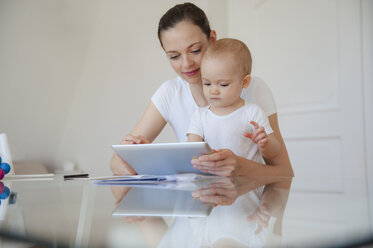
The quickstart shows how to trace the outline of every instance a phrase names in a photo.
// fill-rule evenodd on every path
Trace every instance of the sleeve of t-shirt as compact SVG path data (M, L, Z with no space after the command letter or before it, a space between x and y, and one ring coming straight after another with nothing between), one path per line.
M204 138L204 136L202 124L200 109L196 109L193 113L188 129L187 134L194 134L198 135L203 138Z
M151 99L152 102L165 120L167 123L169 120L169 116L171 108L172 100L176 93L175 92L175 88L171 81L166 81L161 85L153 95Z
M254 97L253 103L259 105L266 115L267 116L269 116L275 113L277 113L276 103L271 90L267 84L261 79L255 76L254 80L255 80L253 92L253 99Z
M273 131L270 125L268 118L264 112L258 105L254 104L250 104L250 110L249 110L251 114L251 119L257 123L260 126L264 127L266 133L269 134L273 133Z

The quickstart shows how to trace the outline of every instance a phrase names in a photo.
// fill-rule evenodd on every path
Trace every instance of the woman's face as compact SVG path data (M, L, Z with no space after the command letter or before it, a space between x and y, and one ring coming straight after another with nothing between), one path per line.
M161 38L164 50L169 60L171 65L177 74L183 78L183 79L192 84L202 84L200 68L202 58L209 44L209 42L206 36L202 31L199 26L187 21L182 21L172 28L161 32Z

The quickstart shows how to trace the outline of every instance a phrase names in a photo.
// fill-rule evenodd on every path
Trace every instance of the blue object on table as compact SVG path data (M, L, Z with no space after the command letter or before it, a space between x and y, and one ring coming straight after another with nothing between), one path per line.
M2 160L1 156L0 155L0 164Z
M3 200L8 198L10 194L10 191L8 187L6 185L4 190L0 195L0 199L4 199Z
M7 174L8 174L10 170L11 169L9 164L7 163L1 163L0 165L0 169L2 169L6 175Z

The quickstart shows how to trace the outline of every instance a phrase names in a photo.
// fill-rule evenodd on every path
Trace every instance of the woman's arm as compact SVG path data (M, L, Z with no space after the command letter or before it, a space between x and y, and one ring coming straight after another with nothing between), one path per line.
M151 144L154 140L159 134L167 123L158 110L152 102L150 102L147 107L142 117L135 127L131 133L131 135L136 136L141 136L148 140Z
M142 117L135 127L134 130L121 141L121 144L132 144L151 143L159 134L166 124L166 122L160 113L151 101L145 111ZM110 165L111 170L114 175L131 175L136 174L132 167L119 157L118 153L114 153L111 160Z
M282 146L278 155L270 159L265 160L267 166L257 162L242 157L236 156L233 152L228 149L222 149L217 151L212 154L200 156L198 159L193 159L192 164L198 169L205 173L209 173L221 176L245 176L249 175L260 176L283 176L290 177L294 176L286 148L279 129L277 118L277 114L272 114L269 118L270 124L276 137Z
M273 134L275 135L277 139L280 144L280 151L277 156L274 157L270 159L265 159L266 164L268 165L272 165L277 166L280 170L281 174L288 176L294 176L293 170L290 161L286 147L279 128L277 113L274 113L268 117L271 127L273 130Z

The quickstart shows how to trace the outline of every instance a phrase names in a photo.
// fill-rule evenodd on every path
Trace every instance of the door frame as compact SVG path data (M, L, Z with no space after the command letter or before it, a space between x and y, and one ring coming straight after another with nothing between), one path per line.
M362 51L363 69L362 67L363 79L363 84L364 112L365 118L364 122L365 128L364 127L365 139L366 169L367 179L367 183L369 202L371 225L371 229L373 232L373 152L373 129L372 131L373 123L373 113L372 109L373 103L373 47L373 2L369 0L361 0L361 9Z

